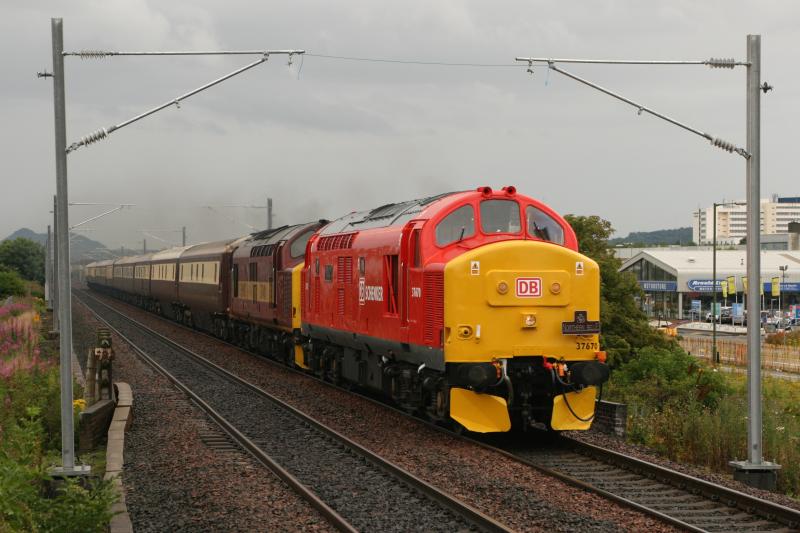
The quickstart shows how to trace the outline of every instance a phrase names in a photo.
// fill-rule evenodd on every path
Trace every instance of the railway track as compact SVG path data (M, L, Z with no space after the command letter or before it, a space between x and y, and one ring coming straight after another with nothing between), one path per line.
M77 292L77 298L130 345L142 359L172 382L215 421L233 440L281 478L341 531L469 531L508 532L508 528L473 508L389 462L255 386L243 380L84 292Z
M652 515L686 530L700 532L791 532L800 530L800 511L767 501L623 454L565 437L558 437L550 443L535 448L518 444L504 444L500 449L521 461L553 475L571 484L582 487Z
M702 532L733 531L766 532L774 533L800 531L800 511L774 503L632 457L565 437L538 441L535 448L511 439L485 439L461 435L458 436L532 467L544 473L689 531ZM301 372L242 348L235 347L289 371ZM406 412L366 395L360 396L409 417ZM433 429L455 435L447 429L423 420L419 420ZM303 372L302 374L332 387L337 386ZM188 330L220 342L224 341L195 330Z

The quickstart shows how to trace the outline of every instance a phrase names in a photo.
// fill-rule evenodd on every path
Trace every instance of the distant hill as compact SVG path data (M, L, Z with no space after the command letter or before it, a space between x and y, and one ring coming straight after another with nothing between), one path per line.
M107 252L107 247L101 243L88 238L82 235L73 233L71 236L70 253L72 263L87 262L114 257ZM46 233L39 234L28 228L21 228L3 240L19 238L27 238L44 246L47 239Z
M642 245L650 246L682 244L687 245L692 242L692 227L682 227L683 228L657 230L648 232L631 232L628 236L609 240L609 245L614 246L622 244L635 246Z

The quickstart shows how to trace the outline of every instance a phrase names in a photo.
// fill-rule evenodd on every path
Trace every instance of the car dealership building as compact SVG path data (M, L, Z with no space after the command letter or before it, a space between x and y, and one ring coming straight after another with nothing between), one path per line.
M744 280L747 274L745 250L717 250L716 255L716 285L713 273L713 250L698 248L651 248L641 250L623 262L620 271L633 273L644 292L644 297L639 303L648 316L680 319L689 318L691 309L697 313L699 307L703 316L710 311L715 285L718 303L725 305L743 302ZM761 250L761 276L763 288L762 309L768 310L781 308L788 311L789 306L800 303L800 251L774 250ZM736 293L724 295L722 284L733 277ZM772 296L773 279L777 281L780 288L780 296Z

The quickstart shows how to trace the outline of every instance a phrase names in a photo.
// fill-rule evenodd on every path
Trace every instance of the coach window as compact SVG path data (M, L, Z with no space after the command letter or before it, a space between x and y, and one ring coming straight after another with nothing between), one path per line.
M513 200L485 200L481 202L480 208L481 228L485 234L508 233L518 233L521 229L519 204Z
M464 205L446 216L436 227L436 244L441 247L475 235L475 219L474 208L470 205Z
M292 258L298 258L303 256L305 252L306 246L310 238L314 232L313 230L309 230L296 239L290 246L290 254Z
M526 211L526 220L529 236L539 239L563 245L564 241L564 232L562 226L549 215L534 206L527 206Z

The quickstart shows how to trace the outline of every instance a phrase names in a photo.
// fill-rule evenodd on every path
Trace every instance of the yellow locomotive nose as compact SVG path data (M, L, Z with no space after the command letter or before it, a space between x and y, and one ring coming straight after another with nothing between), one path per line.
M489 244L469 251L449 262L444 269L444 355L450 382L450 416L472 431L506 431L510 425L510 410L518 412L525 423L544 422L554 429L588 429L594 410L595 386L608 379L608 368L597 360L599 351L599 268L594 261L565 247L540 241L516 240ZM487 373L490 368L498 368L499 375Z
M562 324L575 321L577 311L590 322L599 321L599 269L594 261L565 247L540 241L515 240L490 244L470 251L449 262L445 269L444 325L445 357L447 362L475 362L520 356L548 356L567 361L592 359L599 348L597 333L582 335L564 334ZM475 335L463 335L464 328L472 329Z

